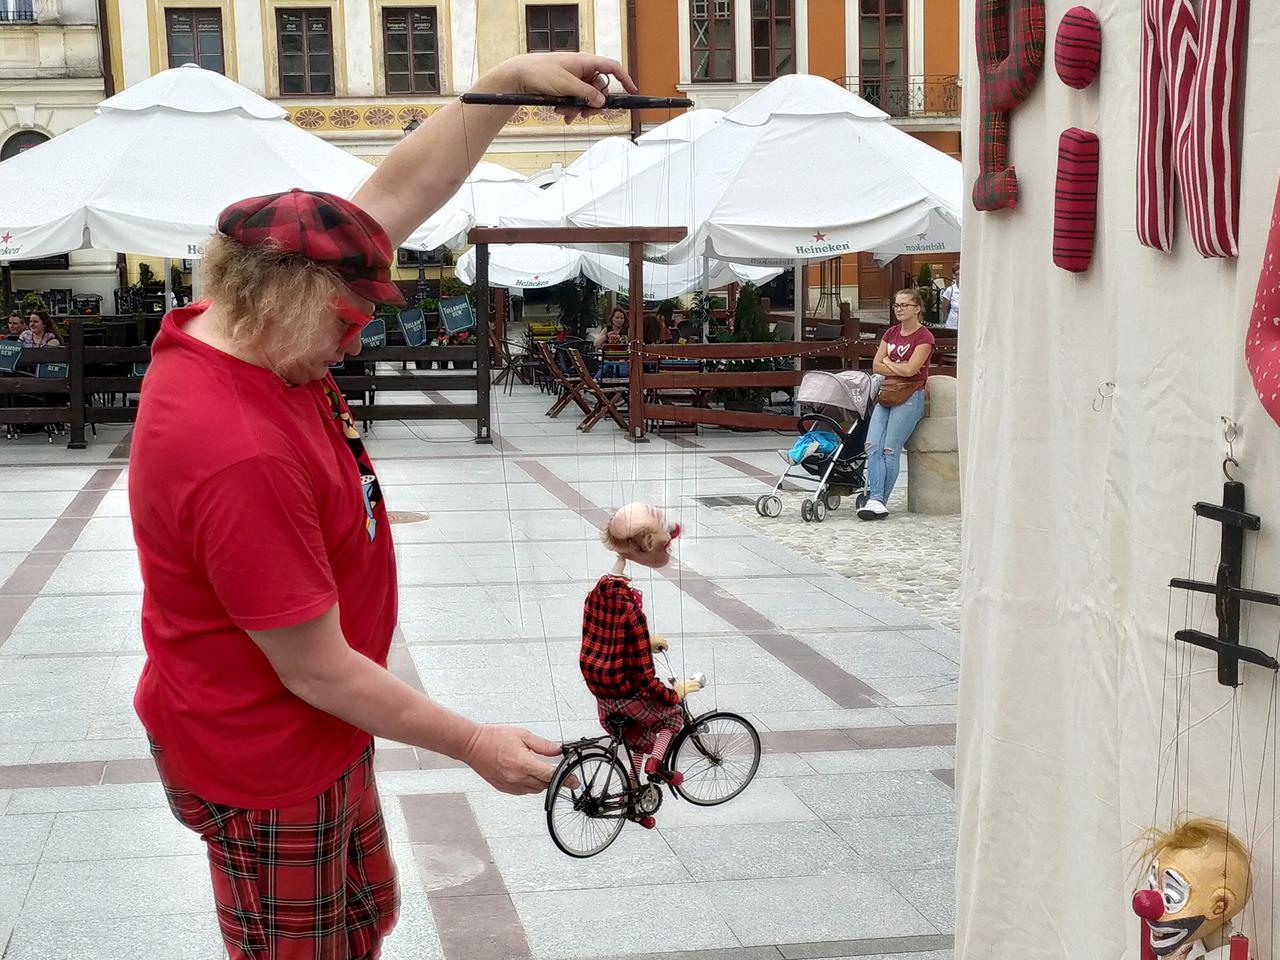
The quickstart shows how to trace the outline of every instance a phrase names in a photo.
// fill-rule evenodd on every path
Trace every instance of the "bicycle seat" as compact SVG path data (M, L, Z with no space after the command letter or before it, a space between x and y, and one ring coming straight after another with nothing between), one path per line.
M605 726L612 731L616 731L620 732L631 720L625 714L615 713L605 715Z

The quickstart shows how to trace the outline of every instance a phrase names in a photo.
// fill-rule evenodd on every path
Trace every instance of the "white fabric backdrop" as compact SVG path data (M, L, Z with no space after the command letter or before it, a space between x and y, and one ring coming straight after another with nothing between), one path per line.
M962 330L963 632L958 772L959 831L957 960L1093 960L1137 957L1138 921L1129 909L1137 837L1153 817L1167 635L1184 625L1184 594L1170 600L1169 577L1187 575L1194 500L1220 502L1224 450L1219 417L1232 416L1244 430L1236 448L1251 510L1263 517L1262 534L1248 534L1245 579L1261 589L1280 591L1280 430L1257 404L1243 359L1243 344L1280 168L1280 4L1254 0L1249 13L1240 258L1202 261L1193 249L1180 209L1175 251L1168 255L1141 247L1135 237L1135 152L1139 79L1139 24L1136 0L1099 0L1091 5L1103 23L1103 66L1099 84L1084 92L1067 88L1052 69L1053 39L1071 0L1048 0L1048 63L1031 99L1014 115L1011 151L1022 186L1017 210L979 214L966 199ZM1243 760L1236 764L1230 826L1243 838L1255 833L1255 896L1243 924L1256 957L1270 957L1278 905L1272 891L1272 738L1262 758L1272 676L1246 664L1239 702ZM1099 226L1094 266L1084 275L1069 275L1051 264L1053 191L1058 133L1072 125L1100 134L1102 161ZM1226 817L1232 697L1215 679L1213 656L1199 650L1182 727L1193 724L1191 770L1182 804L1198 814ZM966 191L977 175L979 82L973 43L974 0L964 0L961 19L965 79ZM1246 641L1274 652L1280 624L1273 611L1261 607L1248 614ZM1219 526L1200 520L1195 573L1213 579ZM1213 633L1212 605L1196 602L1192 624ZM1173 685L1166 692L1163 748L1173 738ZM1102 381L1114 381L1115 395L1096 413L1091 404ZM1171 790L1161 793L1160 819L1168 822ZM1240 817L1247 798L1250 831Z

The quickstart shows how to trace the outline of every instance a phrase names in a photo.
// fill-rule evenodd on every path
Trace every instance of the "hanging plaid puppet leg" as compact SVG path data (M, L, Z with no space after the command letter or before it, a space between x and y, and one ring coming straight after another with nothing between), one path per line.
M661 772L662 759L673 738L683 727L683 715L679 704L669 705L642 698L625 698L619 699L599 698L597 702L600 721L608 730L608 717L613 716L625 716L629 722L623 727L623 739L631 754L632 771L637 785L641 780L641 769L665 782L678 783L681 778L678 773ZM648 764L643 759L650 754Z

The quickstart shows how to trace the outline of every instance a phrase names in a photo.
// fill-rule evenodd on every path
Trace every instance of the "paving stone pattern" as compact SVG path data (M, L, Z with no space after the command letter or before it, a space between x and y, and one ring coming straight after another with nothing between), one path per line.
M600 730L576 663L582 598L613 559L601 547L596 524L606 512L632 499L651 499L684 525L675 563L664 572L635 571L654 630L670 638L672 671L710 676L694 705L736 710L758 726L768 750L752 787L728 804L704 809L667 797L653 832L629 825L611 849L589 861L570 860L551 844L541 797L501 797L457 762L399 744L378 742L378 782L403 891L400 923L385 945L384 960L632 960L813 960L848 956L951 960L955 685L960 653L953 622L956 522L897 514L881 525L865 525L840 510L819 526L800 523L794 492L781 519L761 521L750 507L710 506L704 498L755 497L788 437L720 431L635 446L606 422L584 436L572 415L546 419L547 395L521 388L497 399L494 447L477 446L461 422L379 423L366 436L390 509L395 511L402 613L389 664L394 673L447 705L481 720L516 724L561 741ZM0 519L0 956L5 960L220 960L223 956L201 843L170 816L130 700L145 658L138 623L141 589L128 519L126 427L104 426L86 451L68 451L31 436L0 446L0 483L22 493L22 518ZM431 401L466 402L466 395L432 390Z

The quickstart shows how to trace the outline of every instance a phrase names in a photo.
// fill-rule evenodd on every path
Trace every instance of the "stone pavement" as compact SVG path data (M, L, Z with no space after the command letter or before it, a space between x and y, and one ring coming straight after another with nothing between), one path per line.
M880 525L860 524L844 509L819 526L800 523L796 493L778 520L758 519L749 505L792 437L713 431L635 446L606 423L583 436L569 415L546 420L547 398L530 387L499 399L495 447L476 446L457 422L375 424L367 440L391 510L406 514L396 527L403 611L389 666L405 680L478 720L517 723L556 739L597 732L593 705L577 672L576 653L582 597L610 563L592 520L633 498L660 502L685 528L671 569L637 576L655 631L670 637L674 670L709 674L695 706L731 708L754 719L767 749L759 776L746 793L720 808L696 808L668 796L652 833L629 825L611 848L588 862L563 857L548 836L540 798L504 798L449 760L396 744L379 743L379 783L403 887L402 916L383 957L491 960L665 956L670 960L865 957L949 960L954 912L954 696L959 650L954 623L955 524L900 514ZM138 621L140 586L127 515L125 429L105 428L87 451L69 451L32 436L0 446L0 477L13 505L0 525L0 954L6 960L112 960L135 957L216 960L222 955L201 845L169 815L129 701L143 660ZM902 569L921 573L913 590Z

